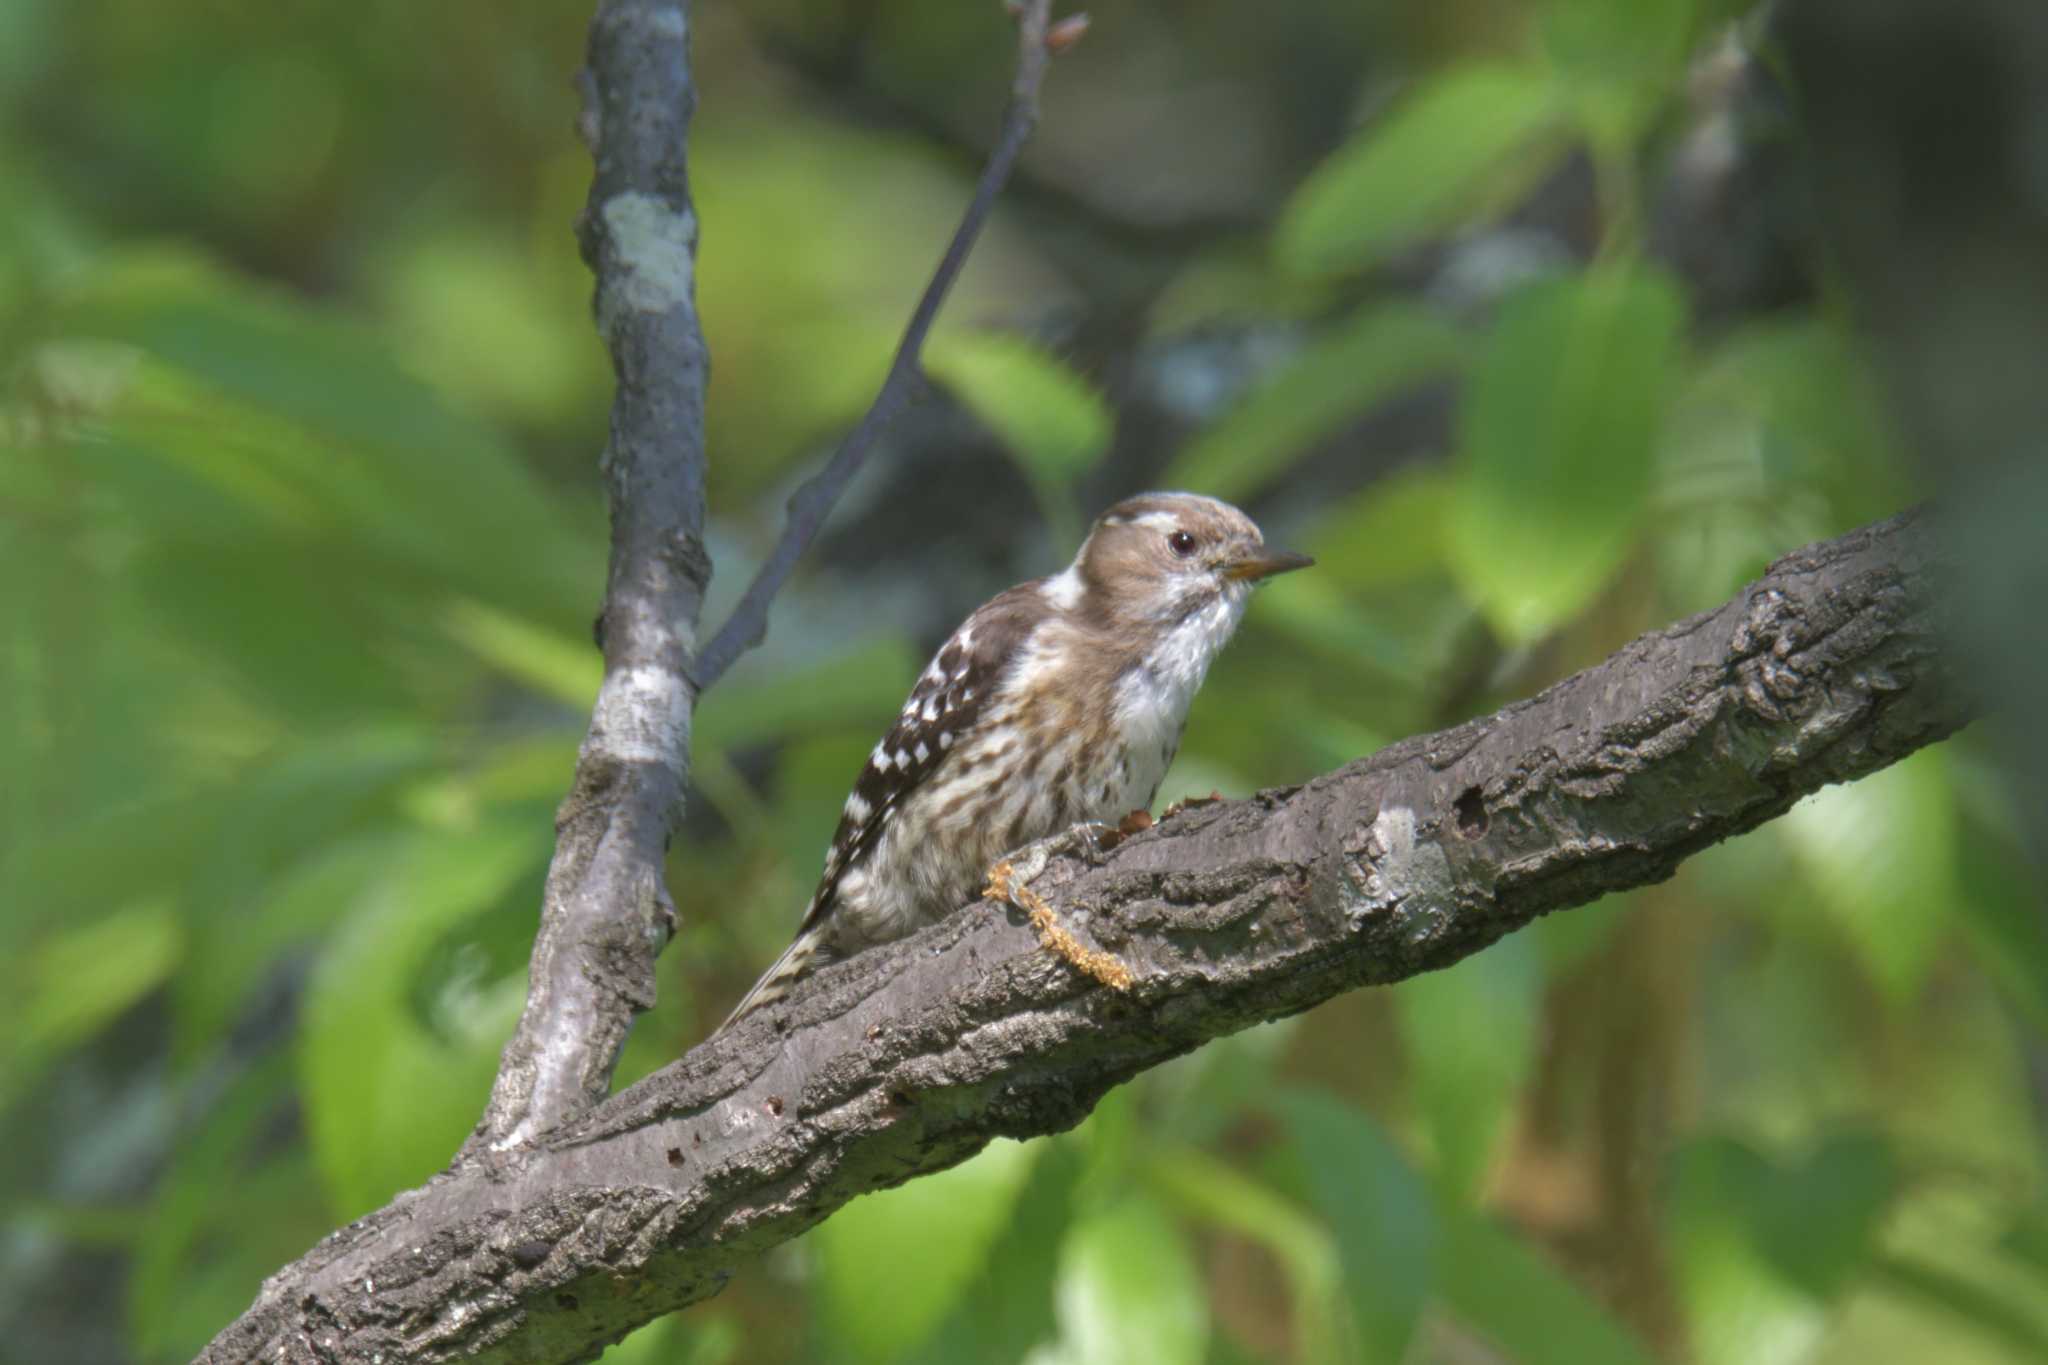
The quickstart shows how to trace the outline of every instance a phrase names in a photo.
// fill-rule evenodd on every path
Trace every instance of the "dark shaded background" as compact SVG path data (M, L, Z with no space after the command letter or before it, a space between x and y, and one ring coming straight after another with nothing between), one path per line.
M978 600L1063 561L1100 505L1143 486L1186 485L1235 499L1321 565L1268 588L1204 692L1164 798L1286 782L1533 691L1647 628L1721 601L1781 551L1943 493L1977 567L1957 606L1988 683L2024 700L2040 677L2042 330L2048 323L2048 46L2038 5L1636 0L1202 3L1109 5L1050 78L1045 122L931 349L935 386L853 491L759 650L703 703L690 808L669 872L685 923L621 1077L640 1076L697 1040L788 937L847 785L928 650ZM588 641L605 544L595 462L609 388L570 231L588 182L571 84L587 15L571 5L0 2L0 973L0 1348L21 1361L183 1360L324 1231L437 1170L469 1130L518 1003L551 827L600 668ZM2048 1201L2043 1194L2048 934L2021 852L2042 791L2002 765L2048 732L2009 721L1814 801L1654 889L1549 920L1455 969L1233 1038L1120 1091L1081 1129L859 1202L695 1312L636 1334L607 1360L2016 1362L2048 1358ZM781 498L864 406L995 127L1011 53L995 3L705 3L696 16L699 291L712 350L713 621L778 529Z

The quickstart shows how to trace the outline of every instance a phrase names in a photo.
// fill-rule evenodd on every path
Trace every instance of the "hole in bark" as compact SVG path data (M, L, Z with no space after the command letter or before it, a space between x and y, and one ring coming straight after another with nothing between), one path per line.
M532 1240L521 1243L511 1249L512 1259L523 1268L531 1268L539 1264L547 1258L551 1247L546 1241Z
M1460 835L1468 840L1477 839L1485 835L1489 826L1489 820L1480 787L1474 786L1468 788L1457 797L1453 808L1456 826Z
M567 1311L576 1311L579 1307L579 1301L575 1295L567 1293L557 1293L556 1299L558 1306Z
M898 1107L909 1107L912 1102L910 1095L902 1090L890 1091L889 1099L891 1103Z
M779 1117L783 1114L784 1104L782 1098L778 1096L769 1096L765 1103L765 1107L771 1116Z
M685 1159L681 1149L676 1147L669 1147L666 1152L667 1163L672 1167L679 1167L683 1166Z

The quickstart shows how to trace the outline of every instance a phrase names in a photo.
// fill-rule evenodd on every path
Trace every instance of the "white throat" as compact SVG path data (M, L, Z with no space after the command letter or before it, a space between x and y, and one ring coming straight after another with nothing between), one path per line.
M1176 623L1155 642L1139 666L1130 670L1119 681L1116 703L1121 730L1134 748L1147 747L1147 741L1164 741L1169 753L1175 748L1189 709L1212 661L1232 636L1244 612L1249 594L1245 586L1232 584L1209 603Z

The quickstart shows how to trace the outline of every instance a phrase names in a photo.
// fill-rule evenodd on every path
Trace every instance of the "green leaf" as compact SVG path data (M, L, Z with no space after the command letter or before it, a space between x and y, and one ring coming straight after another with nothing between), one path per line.
M470 1129L487 1095L503 1037L517 1011L516 990L482 1004L454 1037L417 1016L412 1000L421 969L451 931L492 906L513 886L536 871L547 856L547 831L522 818L491 822L467 834L445 829L427 829L393 851L382 880L368 890L323 954L307 986L300 1059L307 1128L316 1161L338 1213L352 1217L439 1170Z
M1159 480L1163 486L1193 488L1227 499L1242 499L1276 479L1317 440L1367 412L1391 396L1455 370L1468 350L1466 338L1456 327L1428 309L1399 303L1368 309L1307 346L1184 450Z
M950 1365L969 1360L1022 1361L1057 1336L1054 1301L1060 1254L1076 1203L1075 1194L1084 1156L1077 1141L1051 1140L1037 1143L1029 1179L1000 1235L991 1244L981 1270L940 1328L908 1359L918 1365Z
M1266 1248L1287 1273L1292 1297L1296 1356L1306 1360L1327 1360L1336 1356L1338 1340L1334 1318L1342 1266L1335 1239L1317 1221L1276 1192L1203 1150L1189 1146L1172 1146L1154 1153L1140 1169L1145 1179L1183 1214L1214 1223Z
M916 1348L941 1322L983 1267L995 1239L1004 1233L1040 1146L999 1139L961 1165L855 1200L813 1232L810 1243L817 1257L823 1326L837 1357L865 1361L894 1359Z
M1958 901L1957 866L1958 821L1944 753L1927 749L1859 781L1827 788L1795 806L1781 821L1781 829L1805 878L1808 892L1835 920L1877 983L1896 1004L1913 999L1934 963L1939 940Z
M250 1301L250 1287L332 1228L333 1216L304 1144L279 1141L280 1126L295 1109L290 1058L274 1052L257 1057L252 1066L185 1116L190 1124L166 1150L167 1164L141 1208L124 1208L133 1256L125 1288L127 1319L138 1360L189 1360Z
M1826 1326L1830 1305L1869 1258L1880 1218L1893 1196L1896 1180L1888 1151L1869 1135L1844 1135L1819 1148L1803 1160L1779 1165L1731 1138L1696 1141L1679 1154L1670 1206L1676 1268L1693 1327L1693 1345L1703 1365L1779 1365L1803 1359Z
M1654 495L1660 513L1655 542L1662 599L1674 616L1712 608L1757 576L1784 548L1822 538L1848 525L1877 519L1913 499L1872 382L1838 327L1812 316L1792 315L1736 328L1687 372L1668 409Z
M1416 687L1428 681L1430 674L1415 649L1344 592L1335 580L1315 574L1303 574L1284 579L1263 590L1257 618L1260 628L1288 636L1292 646L1349 669L1373 672Z
M1448 969L1430 972L1400 984L1394 994L1416 1099L1435 1153L1435 1173L1440 1187L1461 1203L1477 1200L1535 1058L1543 975L1540 951L1531 935L1511 935Z
M607 1349L597 1358L601 1365L724 1365L741 1358L743 1339L738 1324L728 1317L710 1317L697 1312L687 1315L676 1313L647 1323Z
M1569 913L1545 915L1523 932L1534 939L1547 978L1554 981L1567 977L1610 942L1632 908L1631 898L1626 892L1605 896L1593 903L1575 908Z
M446 605L441 616L449 635L486 662L541 694L577 707L589 707L603 681L604 659L588 637L574 638L473 599L458 599Z
M2039 874L2028 864L2013 831L1992 831L1973 811L1972 818L1960 821L1958 863L1959 921L1981 970L1999 985L2007 1000L2037 1033L2048 1034L2048 918L2040 911L2045 897ZM2003 783L1993 783L1985 798L2003 807L2007 799ZM1959 788L1970 771L1963 763L1956 763Z
M548 611L565 622L588 617L585 584L602 580L602 551L592 502L582 517L568 517L494 432L457 414L393 362L386 339L287 298L255 288L191 256L139 250L105 264L60 320L67 328L140 346L185 382L155 384L140 396L145 412L166 407L197 428L231 440L265 432L260 480L238 473L245 496L263 495L276 510L316 508L327 525L348 528L358 555L365 546L509 608ZM128 436L140 446L153 442L148 423L129 423ZM173 458L190 469L196 458L188 449Z
M952 332L935 339L925 362L926 369L1000 438L1039 487L1062 489L1093 467L1110 446L1115 418L1101 394L1062 362L1031 341L1005 332Z
M1974 1275L1963 1269L1908 1255L1883 1256L1874 1267L1875 1277L1888 1289L1904 1297L1938 1308L1948 1317L1967 1324L1984 1338L2006 1347L2015 1361L2048 1360L2048 1315L2041 1306L2048 1302L2038 1281L2015 1287L1980 1272Z
M1474 62L1440 72L1337 151L1307 178L1283 212L1275 244L1283 265L1301 273L1320 273L1368 266L1391 253L1466 220L1503 208L1556 164L1566 147L1559 135L1561 108L1555 83L1542 70Z
M1440 1229L1428 1195L1414 1172L1368 1116L1333 1097L1301 1089L1281 1094L1275 1106L1288 1131L1305 1190L1335 1232L1347 1290L1369 1361L1399 1361L1407 1350L1436 1279Z
M468 230L442 231L397 247L366 281L379 291L394 343L403 351L411 367L467 406L535 423L571 421L599 408L610 380L601 351L588 337L586 281L560 268L560 256L544 238L515 245L496 236Z
M1444 569L1447 552L1447 523L1458 485L1448 469L1437 463L1421 463L1377 479L1361 493L1325 513L1315 523L1303 546L1317 557L1316 574L1352 590L1398 586Z
M1203 1283L1181 1234L1154 1201L1142 1197L1125 1199L1089 1215L1071 1229L1062 1248L1055 1302L1062 1337L1056 1358L1065 1365L1125 1365L1138 1360L1153 1365L1194 1365L1205 1358L1209 1335L1208 1306Z
M1453 568L1500 634L1515 643L1530 642L1570 618L1599 591L1630 550L1642 523L1665 394L1678 358L1685 313L1683 297L1666 276L1643 268L1607 267L1573 278L1541 281L1506 303L1462 406L1461 482L1450 525Z
M186 948L184 926L168 899L156 898L126 906L67 928L55 928L33 943L19 981L0 1006L6 1065L0 1076L0 1111L52 1055L91 1036L168 979L180 964Z
M195 949L190 963L171 985L177 1015L177 1051L182 1057L196 1056L230 1029L252 991L288 948L314 940L358 904L366 889L380 883L405 836L388 833L338 838L331 846L311 848L302 863L285 868L245 904L211 904L211 913L195 917Z
M1595 145L1607 152L1632 148L1663 103L1671 98L1694 43L1698 18L1695 0L1552 0L1541 26L1545 54L1557 68L1557 81Z
M2018 1213L2002 1240L2002 1247L2007 1253L2028 1264L2036 1271L2048 1278L2048 1204L2038 1202Z
M707 235L696 275L700 308L716 348L709 468L714 505L745 505L783 476L790 461L855 421L874 396L913 299L943 249L965 192L956 171L917 139L850 126L827 111L782 105L720 122L705 119L691 135L692 187ZM946 306L951 317L1008 316L1037 309L1068 287L998 216ZM918 15L916 46L930 41L934 10ZM823 201L840 203L828 227L818 221L814 208ZM892 54L913 45L890 42Z
M1446 1216L1442 1295L1454 1313L1468 1326L1491 1340L1514 1365L1654 1365L1654 1355L1574 1282L1519 1237L1481 1215L1468 1212Z

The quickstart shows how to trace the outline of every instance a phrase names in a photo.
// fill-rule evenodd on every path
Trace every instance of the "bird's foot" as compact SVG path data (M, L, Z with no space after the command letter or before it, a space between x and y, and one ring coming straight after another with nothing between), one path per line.
M1134 978L1129 968L1113 955L1085 946L1066 928L1045 898L1030 888L1030 883L1043 873L1053 856L1076 854L1099 864L1116 831L1098 822L1086 822L1034 843L999 861L989 872L982 897L1015 906L1027 914L1043 945L1088 977L1119 991L1129 990Z
M1170 804L1160 818L1162 821L1170 819L1185 810L1198 808L1219 803L1225 799L1219 791L1213 790L1207 797L1189 796Z

